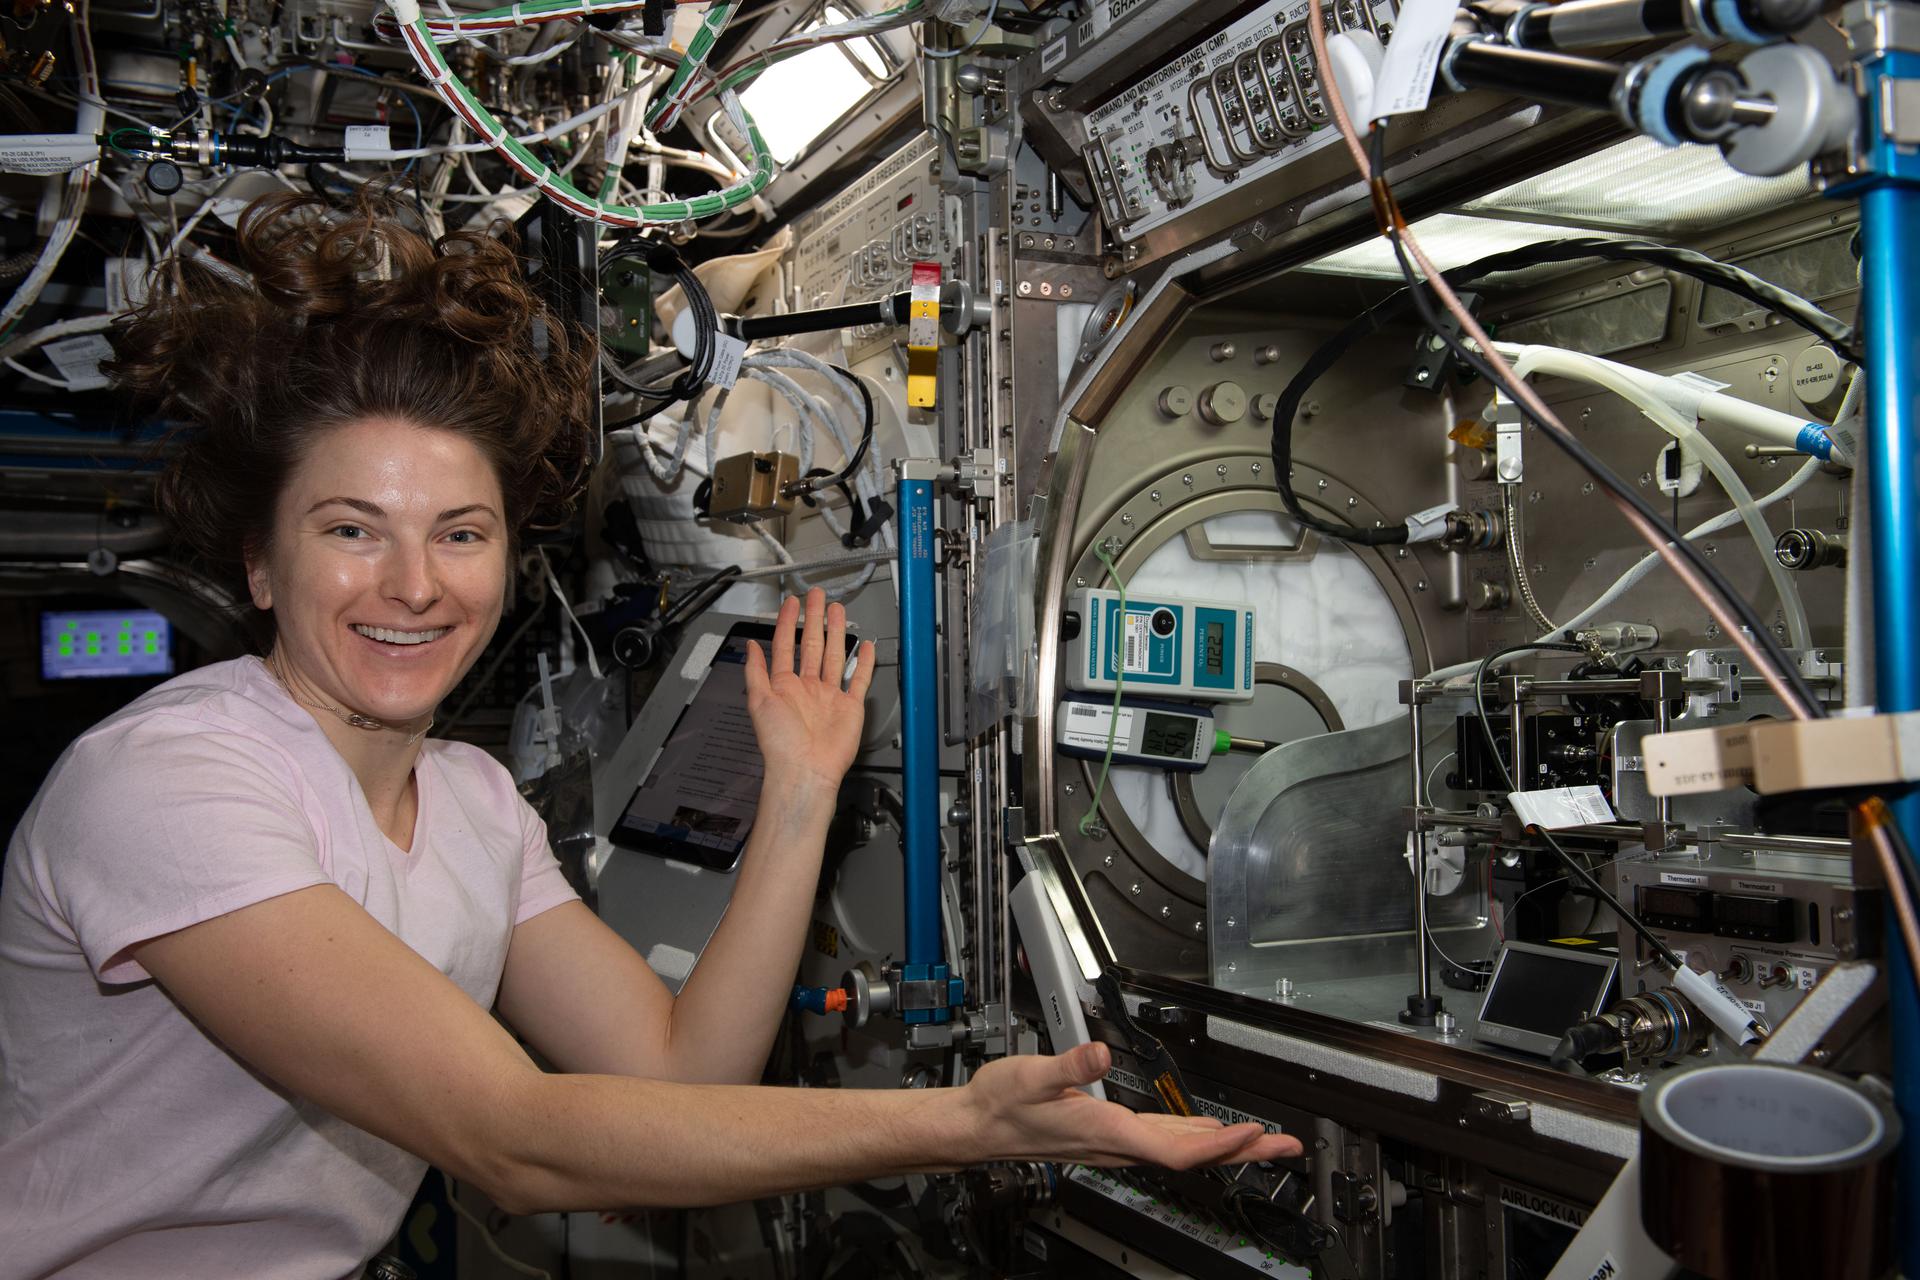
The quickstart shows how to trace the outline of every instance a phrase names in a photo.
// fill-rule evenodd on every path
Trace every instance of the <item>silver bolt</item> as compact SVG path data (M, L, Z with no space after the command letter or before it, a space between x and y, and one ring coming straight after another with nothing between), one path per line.
M1237 919L1230 915L1226 920L1226 925L1229 929L1237 926Z
M1200 921L1196 920L1193 925L1193 931L1198 934L1204 932L1204 921Z
M1042 297L1052 297L1053 289L1051 282L1044 281L1040 283L1039 292Z
M1102 865L1109 868L1113 866L1115 861L1114 855L1108 854L1103 856L1102 861Z
M1066 299L1071 297L1073 293L1072 285L1062 284L1059 288L1059 294L1062 299Z
M1329 486L1329 481L1323 477L1322 479L1318 480L1316 486L1318 490L1325 491Z
M1151 501L1158 503L1162 501L1162 495L1158 489L1150 490L1149 497Z
M1415 582L1415 588L1416 592L1423 592L1428 589L1428 584L1426 580L1420 580Z
M1596 486L1592 482L1588 482L1583 485L1582 490L1582 494L1591 494Z
M1638 478L1638 484L1643 487L1647 486L1652 480L1652 476L1650 472L1643 472Z
M1017 289L1018 294L1022 296L1029 296L1032 292L1033 286L1031 281L1024 280L1019 282Z
M1357 497L1349 496L1347 500L1347 507L1351 509L1357 506Z
M1212 345L1210 352L1210 359L1217 363L1229 361L1233 359L1236 353L1236 346L1231 342L1219 342Z
M1043 244L1044 248L1050 250L1055 248L1056 241L1054 237L1050 235L1045 237Z
M1259 476L1263 471L1262 463L1255 462L1251 464L1250 470L1252 475Z
M1704 555L1711 557L1717 554L1717 546L1712 543L1703 543L1701 548Z
M1087 580L1083 577L1077 576L1075 580L1076 586L1083 588L1087 586Z
M1396 549L1396 558L1404 560L1408 557L1409 553L1408 549L1403 546Z
M1064 784L1063 791L1066 796L1073 796L1076 792L1076 785L1072 782L1068 782Z
M1216 476L1223 478L1228 474L1228 468L1224 463L1216 466Z
M1120 517L1121 524L1124 526L1131 526L1134 521L1134 516L1130 513L1123 512Z
M1585 570L1593 570L1597 565L1597 558L1588 558L1584 563Z
M1138 882L1133 882L1130 886L1130 893L1138 897L1142 892L1142 885Z
M1171 918L1172 910L1170 906L1163 905L1160 909L1159 915L1163 918Z
M1191 487L1194 482L1191 474L1182 474L1181 481L1184 486Z

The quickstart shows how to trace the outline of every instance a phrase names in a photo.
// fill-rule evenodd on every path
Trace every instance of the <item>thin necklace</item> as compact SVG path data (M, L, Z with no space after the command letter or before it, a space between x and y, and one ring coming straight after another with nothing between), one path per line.
M297 702L310 708L325 711L336 716L349 726L366 731L397 730L401 727L332 704L321 698L309 688L298 688L280 663L277 647L268 653L263 663L287 693ZM435 719L430 715L426 724L407 738L407 746L419 741L434 727Z

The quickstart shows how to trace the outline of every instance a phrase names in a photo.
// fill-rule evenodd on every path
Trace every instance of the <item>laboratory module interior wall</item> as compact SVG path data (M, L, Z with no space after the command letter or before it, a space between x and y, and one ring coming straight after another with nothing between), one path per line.
M1130 1107L1256 1120L1303 1138L1302 1158L1217 1172L1006 1164L825 1189L709 1211L505 1215L476 1191L431 1176L391 1253L396 1276L1281 1276L1330 1280L1635 1280L1681 1274L1870 1280L1920 1269L1920 1170L1898 1137L1917 1115L1920 678L1916 463L1920 12L1910 0L1491 0L1462 7L1405 0L536 0L384 6L365 0L19 0L0 11L0 811L9 832L62 749L88 726L177 673L258 648L248 610L184 564L153 499L170 424L132 410L109 382L107 334L172 254L230 271L239 212L269 192L386 193L427 231L513 234L533 282L594 336L599 437L590 485L570 525L527 536L500 629L433 729L505 761L587 901L677 991L726 909L754 812L756 765L737 657L789 596L820 586L878 654L860 754L840 794L802 961L764 1080L786 1087L908 1089L964 1083L984 1062L1101 1039L1114 1049L1103 1095Z

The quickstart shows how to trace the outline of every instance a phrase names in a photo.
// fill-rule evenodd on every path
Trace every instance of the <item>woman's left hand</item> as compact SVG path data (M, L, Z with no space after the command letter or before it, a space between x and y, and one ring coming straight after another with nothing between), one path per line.
M860 642L853 674L842 689L842 674L846 664L846 614L841 604L826 605L824 593L816 588L807 595L804 624L800 624L800 601L792 596L783 601L771 646L771 666L759 645L749 640L746 666L747 702L769 779L814 780L836 790L858 752L864 715L864 698L873 677L875 658L872 642ZM801 630L796 665L795 627Z

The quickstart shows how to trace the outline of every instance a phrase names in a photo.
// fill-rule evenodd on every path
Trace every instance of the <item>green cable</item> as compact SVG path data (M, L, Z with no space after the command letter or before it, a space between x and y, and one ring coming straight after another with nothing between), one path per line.
M681 221L715 216L750 201L772 180L772 158L756 124L731 94L723 98L723 106L737 115L753 154L751 172L739 182L716 193L680 201L634 207L609 204L586 194L537 158L527 147L511 136L478 98L452 73L424 18L415 16L408 25L412 32L408 42L419 69L445 101L456 96L481 125L479 132L525 176L560 202L570 213L618 226Z
M675 119L685 105L675 101L679 92L702 66L726 24L734 5L723 1L711 7L694 36L690 39L687 50L660 96L650 108L644 123L650 128L655 127L672 108Z
M1105 751L1088 809L1079 821L1078 830L1084 837L1096 813L1107 782L1116 742L1124 681L1124 636L1126 624L1126 584L1103 544L1095 544L1095 554L1114 580L1118 593L1118 607L1116 613L1116 624L1112 629L1115 665L1115 691Z

